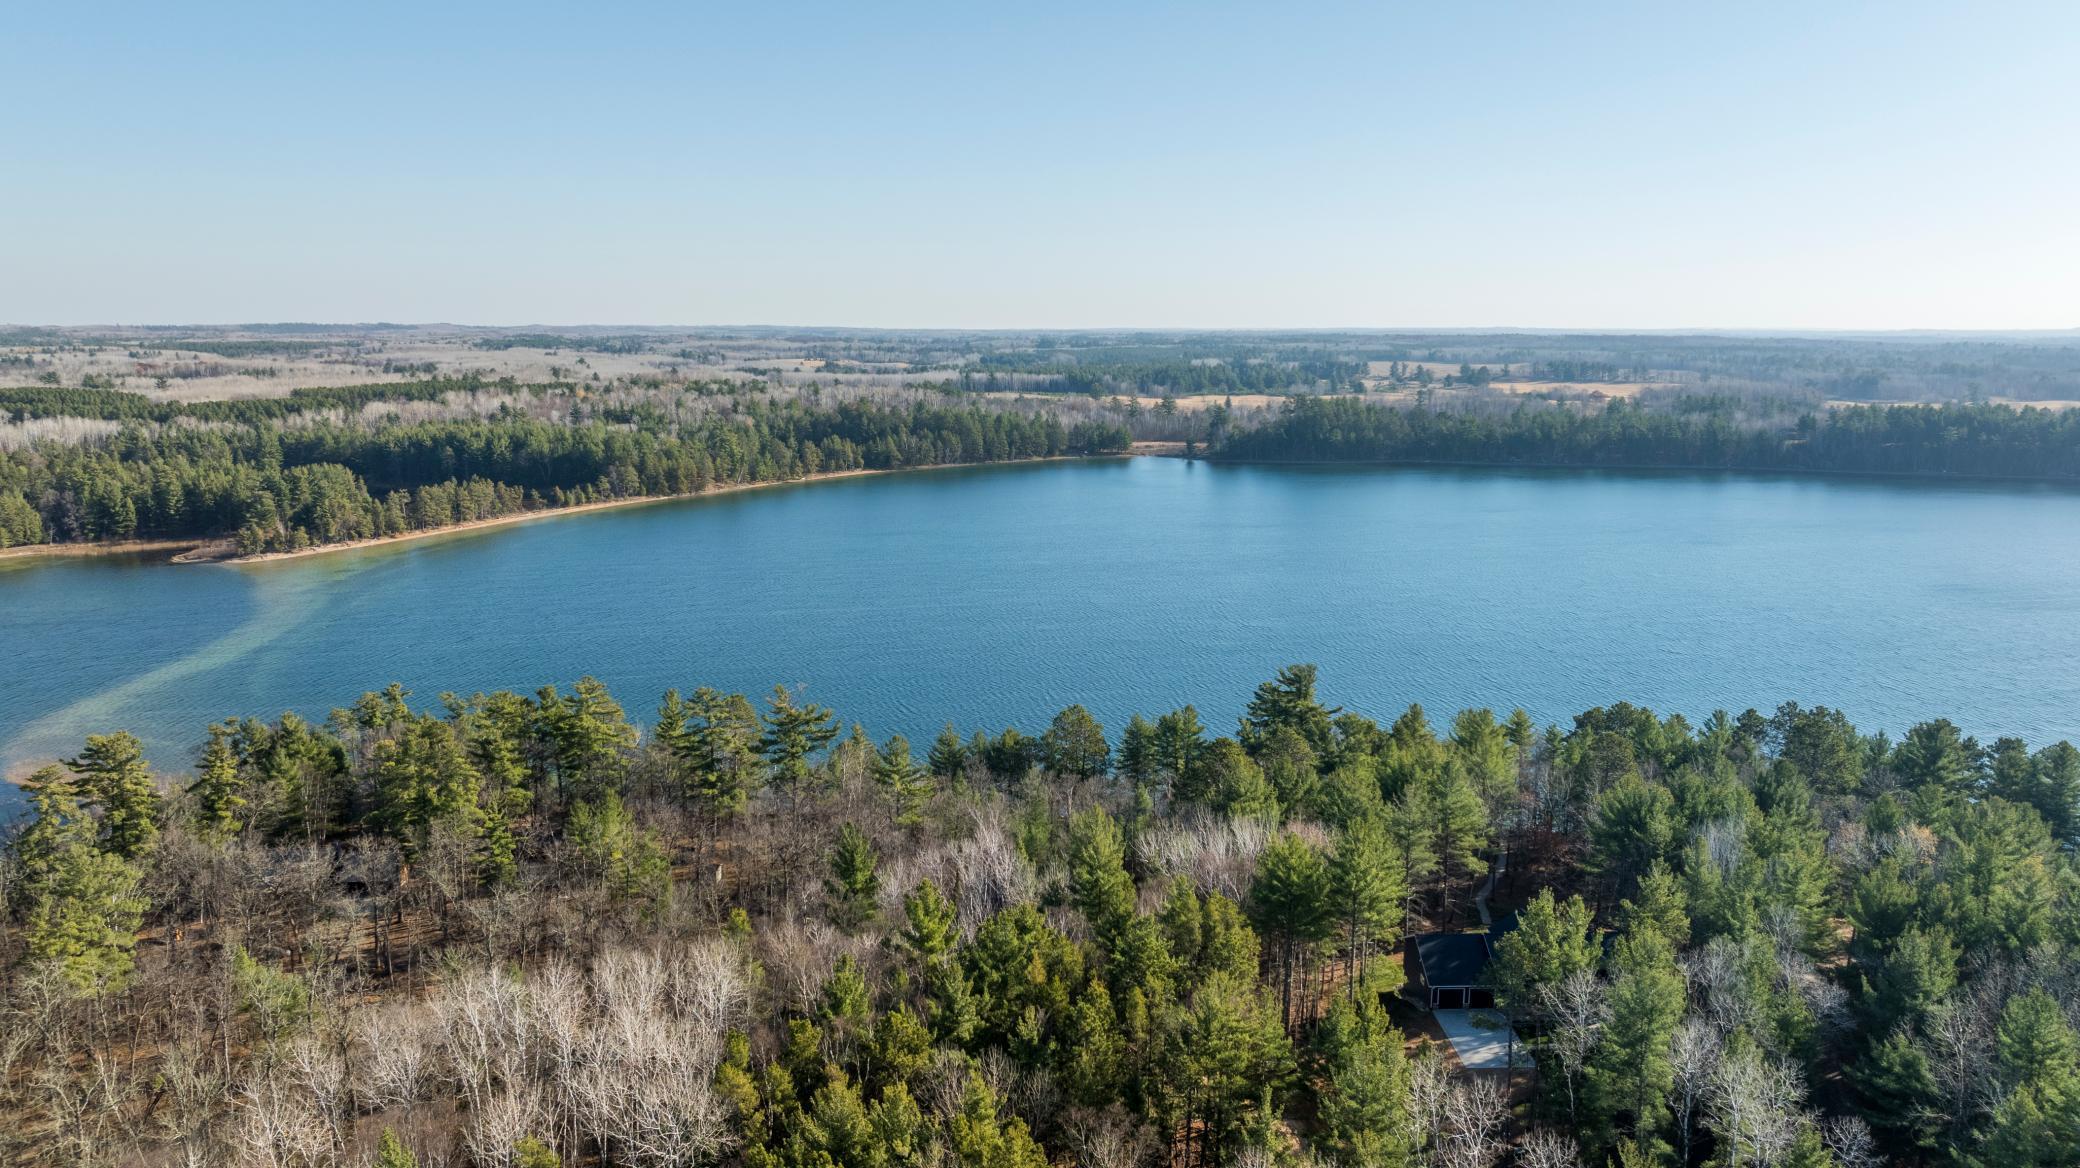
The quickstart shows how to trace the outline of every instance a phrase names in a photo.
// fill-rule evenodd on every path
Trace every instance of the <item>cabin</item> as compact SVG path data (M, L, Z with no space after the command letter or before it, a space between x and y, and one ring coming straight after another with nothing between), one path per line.
M1492 956L1490 937L1482 933L1428 933L1415 935L1408 942L1408 989L1423 996L1432 1010L1493 1008L1495 1003L1492 985L1486 981L1486 969Z

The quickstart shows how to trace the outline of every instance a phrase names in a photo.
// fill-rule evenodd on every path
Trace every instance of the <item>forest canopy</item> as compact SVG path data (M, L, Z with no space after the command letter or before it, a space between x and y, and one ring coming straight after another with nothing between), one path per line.
M1498 1168L1502 1165L2070 1165L2080 1160L2080 752L2067 743L1979 742L1940 718L1889 738L1817 705L1685 719L1618 702L1541 729L1520 711L1370 717L1319 698L1314 667L1294 665L1259 687L1227 735L1186 706L1106 727L1080 705L1014 729L878 738L784 687L761 700L704 687L669 691L639 719L600 683L420 700L397 685L366 694L324 720L231 718L209 728L190 771L156 774L127 733L100 734L31 778L32 808L5 851L0 1136L7 1152L69 1163L860 1166L1286 1164ZM1402 959L1410 936L1481 929L1493 914L1492 1020L1528 1058L1514 1073L1460 1070Z
M1852 406L1802 414L1778 424L1744 419L1739 403L1691 396L1683 409L1653 410L1617 398L1594 412L1527 403L1505 411L1441 410L1378 405L1351 398L1292 398L1274 420L1259 427L1229 430L1211 451L1212 457L1237 461L1456 462L1509 465L1647 467L2080 479L2080 412L1996 405Z
M2080 415L2058 407L2080 398L2080 346L2064 335L1830 336L1329 332L912 333L833 329L530 331L387 326L256 325L222 329L24 330L0 338L0 375L34 383L0 390L0 546L140 539L209 541L215 554L277 552L466 523L526 511L848 471L1120 452L1137 440L1223 460L1623 467L2080 479ZM317 380L282 392L259 388L290 377Z
M239 554L280 551L447 526L521 511L627 498L690 494L718 485L780 481L833 472L1122 452L1131 438L1121 426L963 404L771 401L745 391L721 398L681 393L697 406L671 412L651 402L574 405L567 413L539 417L525 390L437 383L296 392L287 398L173 406L110 390L9 391L0 404L28 417L91 416L120 423L104 441L37 441L0 452L0 545L142 538L231 537ZM436 403L469 390L482 390L501 402L479 416L408 418L411 403Z

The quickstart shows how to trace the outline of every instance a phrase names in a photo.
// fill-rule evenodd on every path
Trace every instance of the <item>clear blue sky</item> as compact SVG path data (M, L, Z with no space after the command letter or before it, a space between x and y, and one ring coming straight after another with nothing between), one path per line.
M2080 327L2080 4L1735 3L1005 4L186 4L27 0L4 23L10 83L0 114L0 321L42 323L388 320L487 323L769 323L973 327L1049 326Z

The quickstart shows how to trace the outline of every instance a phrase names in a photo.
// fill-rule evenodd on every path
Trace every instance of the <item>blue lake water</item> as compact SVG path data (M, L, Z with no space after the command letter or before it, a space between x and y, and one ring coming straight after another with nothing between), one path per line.
M707 684L764 695L775 682L793 685L874 733L929 738L941 726L1040 729L1054 710L1081 701L1115 732L1128 715L1193 703L1225 733L1254 685L1287 661L1318 662L1325 699L1388 719L1414 700L1440 718L1465 705L1524 706L1543 723L1621 699L1693 716L1793 700L1838 706L1869 730L1946 715L1983 739L2017 733L2035 744L2080 733L2080 493L2047 487L1719 475L1421 469L1240 467L1139 458L864 477L548 520L446 538L253 566L179 566L108 559L17 561L0 568L0 764L18 773L29 761L75 752L85 733L130 728L164 769L189 767L207 722L226 716L324 712L395 679L431 705L442 690L532 689L594 673L645 721L665 688Z

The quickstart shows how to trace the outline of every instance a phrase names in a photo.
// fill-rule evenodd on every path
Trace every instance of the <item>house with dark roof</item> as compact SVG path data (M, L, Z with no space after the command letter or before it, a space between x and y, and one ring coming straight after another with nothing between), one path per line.
M1410 937L1407 948L1407 985L1412 992L1422 995L1432 1009L1493 1008L1494 994L1486 972L1492 953L1489 935L1481 933L1426 933Z

